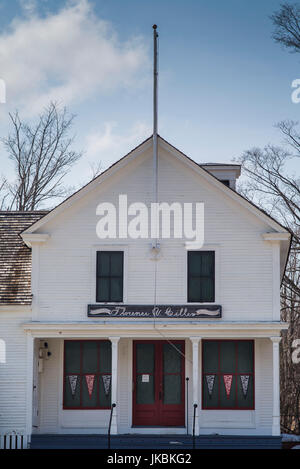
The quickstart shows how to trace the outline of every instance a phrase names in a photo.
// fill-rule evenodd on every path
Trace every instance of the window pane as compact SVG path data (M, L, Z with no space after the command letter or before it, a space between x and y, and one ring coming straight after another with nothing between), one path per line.
M108 394L106 395L104 386L103 375L102 375L100 376L99 377L99 399L100 407L111 407L111 381L109 387Z
M214 270L214 252L202 252L201 255L200 260L201 258L201 275L204 276L213 276Z
M110 301L112 301L119 302L123 300L123 287L122 289L123 282L123 278L119 278L121 277L117 278L112 278L110 279L111 291Z
M220 344L220 371L226 373L234 373L236 370L236 342L234 341L221 341Z
M149 381L147 382L143 382L142 380L142 376L144 375L138 375L136 381L137 390L136 391L136 403L139 404L154 404L155 400L154 381L154 377L153 375L149 375Z
M111 344L108 340L104 342L100 342L100 364L99 362L100 373L111 373Z
M214 279L212 278L206 278L202 277L200 281L200 292L201 290L200 297L200 301L203 302L207 301L208 302L213 302L214 300Z
M154 356L155 348L154 344L153 344L139 343L141 344L136 344L136 365L137 373L153 373L154 371Z
M245 390L245 395L242 388L242 385L241 376L238 376L238 391L237 389L238 395L238 407L241 408L251 408L253 407L254 399L254 394L253 377L252 375L248 375L249 377L248 388L246 393L246 387Z
M65 344L65 372L68 373L80 373L80 342L78 341L66 341Z
M86 341L82 343L82 373L96 373L98 370L98 353L97 342L91 341Z
M85 408L94 407L98 407L97 396L97 376L94 376L93 388L91 396L89 395L86 376L82 376L82 407Z
M163 390L163 400L164 404L180 404L181 402L181 388L182 384L181 375L175 375L169 374L171 375L164 375Z
M251 341L239 341L238 344L238 372L243 373L253 372L253 342Z
M219 379L218 375L214 375L214 380L211 395L209 394L207 380L206 375L204 375L203 378L203 407L206 408L217 408L218 406L218 393Z
M109 282L110 282L109 278L98 278L97 281L97 301L103 301L105 302L110 301L109 292Z
M75 391L73 396L72 394L69 376L68 374L65 378L65 383L64 390L65 388L64 402L64 406L68 408L80 407L80 376L77 376L76 386Z
M189 279L188 292L188 301L191 302L195 302L200 301L201 297L201 291L200 278L191 278Z
M163 369L164 373L181 373L181 370L182 356L180 352L182 348L181 344L174 344L174 348L171 344L164 344L163 347Z
M233 375L232 378L230 393L229 397L227 397L224 380L224 375L220 375L220 406L223 408L232 408L236 407L236 376Z
M103 251L101 252L97 252L97 275L100 276L109 276L110 274L110 253L108 252Z
M110 274L113 276L115 275L119 276L123 276L123 252L112 252L111 255L111 270Z
M188 255L188 267L189 275L194 276L201 276L201 263L200 252L189 252Z
M216 341L204 341L203 344L203 364L204 372L207 373L214 373L218 372L218 342Z

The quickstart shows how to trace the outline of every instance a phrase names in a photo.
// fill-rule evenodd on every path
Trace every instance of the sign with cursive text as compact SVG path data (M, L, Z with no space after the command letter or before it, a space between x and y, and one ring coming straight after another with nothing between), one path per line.
M123 305L117 304L113 305L101 304L95 305L88 305L88 311L87 313L88 317L111 318L161 318L184 319L218 318L221 318L222 308L220 305Z

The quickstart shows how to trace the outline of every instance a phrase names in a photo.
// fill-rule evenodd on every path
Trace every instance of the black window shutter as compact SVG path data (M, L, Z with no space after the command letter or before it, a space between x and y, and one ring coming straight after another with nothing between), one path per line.
M123 251L97 251L97 267L96 290L96 302L123 302L123 273L124 255Z
M215 302L215 251L188 251L188 302Z

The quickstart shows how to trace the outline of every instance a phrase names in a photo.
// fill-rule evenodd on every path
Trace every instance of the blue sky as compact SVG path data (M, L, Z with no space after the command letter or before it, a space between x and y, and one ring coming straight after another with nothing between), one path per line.
M159 133L165 138L198 162L228 162L251 147L281 142L281 137L273 124L283 119L299 120L300 105L291 102L291 82L300 76L300 57L280 48L272 39L272 24L269 16L279 8L281 1L273 0L247 2L243 0L211 1L197 0L87 0L69 1L0 0L0 78L5 78L7 89L7 103L0 105L1 135L7 133L7 113L17 107L27 119L33 119L50 98L66 104L70 112L77 114L75 125L76 137L75 147L84 151L84 157L70 173L68 181L75 185L86 182L90 174L90 164L101 161L104 169L152 133L152 23L159 24ZM1 151L1 172L12 172L5 153Z

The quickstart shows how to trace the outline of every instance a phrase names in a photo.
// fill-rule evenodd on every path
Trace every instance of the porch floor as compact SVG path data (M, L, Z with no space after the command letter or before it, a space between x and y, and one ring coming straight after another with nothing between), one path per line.
M187 435L135 435L127 434L125 435L115 435L111 436L111 449L125 449L129 450L140 449L156 449L154 450L166 449L183 450L192 448L192 437ZM263 436L246 436L202 435L195 438L195 449L281 449L281 437ZM107 435L32 435L31 449L107 449Z

